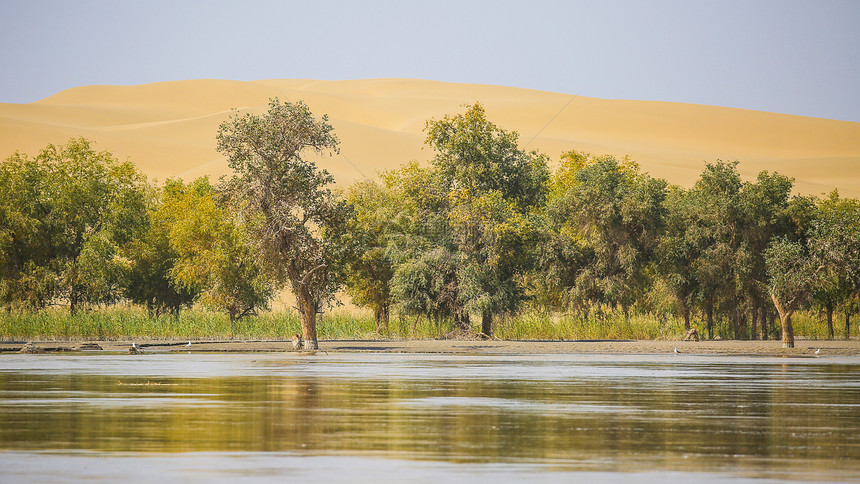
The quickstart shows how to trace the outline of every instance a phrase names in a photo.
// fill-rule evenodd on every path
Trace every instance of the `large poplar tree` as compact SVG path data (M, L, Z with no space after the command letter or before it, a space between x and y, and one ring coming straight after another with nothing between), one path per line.
M268 263L280 280L289 283L296 300L301 319L305 349L317 349L316 315L332 300L343 279L339 260L343 255L339 237L350 214L349 207L332 192L333 177L306 156L312 154L338 153L339 142L326 116L318 120L303 102L289 103L271 99L266 113L260 115L250 114L232 116L230 120L221 124L217 136L217 150L226 155L235 175L222 187L242 215L245 222L254 228Z
M449 253L456 270L451 275L450 287L464 309L455 311L458 325L465 331L469 326L468 314L473 310L482 316L482 334L491 335L493 315L515 310L526 295L520 277L529 264L530 247L535 231L533 216L536 209L545 203L549 174L546 157L534 151L528 152L518 147L518 133L500 128L488 120L484 108L476 102L463 113L426 122L426 144L434 149L435 155L431 161L431 177L436 186L443 218L437 220L443 222L445 235L438 240L440 252Z
M631 307L648 287L651 279L651 266L665 217L666 182L639 172L638 165L628 160L620 161L611 156L595 157L574 152L567 154L557 176L553 198L548 209L552 220L558 231L575 233L592 256L577 272L570 290L573 300L586 303L603 304L620 308L626 317Z

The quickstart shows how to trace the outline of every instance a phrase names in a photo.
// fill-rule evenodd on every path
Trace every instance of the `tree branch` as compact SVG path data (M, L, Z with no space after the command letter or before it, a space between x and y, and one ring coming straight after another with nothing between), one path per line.
M310 278L313 274L315 272L320 269L327 267L327 264L323 263L313 268L301 279L300 283L303 285L307 285L307 283Z

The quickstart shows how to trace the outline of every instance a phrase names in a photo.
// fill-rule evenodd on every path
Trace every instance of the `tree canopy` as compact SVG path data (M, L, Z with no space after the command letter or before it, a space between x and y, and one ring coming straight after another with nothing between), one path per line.
M199 179L188 185L178 182L167 182L160 215L170 219L169 238L169 248L175 255L170 273L171 279L180 285L178 289L198 294L198 299L205 305L228 314L231 323L266 307L274 292L273 278L267 267L261 263L259 246L233 213L216 202L218 195L206 179Z
M125 257L132 241L139 236L146 219L146 194L144 178L130 162L119 163L109 152L96 152L88 140L73 139L61 146L49 145L33 159L17 152L0 165L0 188L4 202L0 206L0 243L2 249L0 297L6 306L20 304L40 308L59 300L67 301L72 313L82 305L95 305L114 302L121 297L127 268Z
M491 335L493 315L515 310L524 299L526 290L521 277L530 265L529 243L534 238L536 213L544 203L549 175L546 156L519 149L517 133L503 130L488 120L483 107L478 103L466 107L465 113L427 122L425 130L427 134L426 144L436 153L426 169L413 164L385 175L386 185L402 208L400 213L411 222L398 224L399 235L390 239L389 259L394 262L390 289L406 312L434 317L452 317L460 331L471 332L470 312L482 314L482 334ZM357 208L359 215L366 210L359 204Z
M234 175L220 187L259 241L266 264L273 269L277 280L288 282L296 299L301 316L306 348L317 349L316 316L333 298L343 281L342 259L345 251L340 237L350 216L350 207L331 190L332 176L305 156L309 154L337 153L339 142L325 116L318 120L304 103L281 102L272 98L267 112L261 115L249 114L232 116L230 120L221 124L217 136L217 149L226 156Z
M843 312L847 338L852 315L860 308L860 202L834 192L823 198L793 194L793 179L764 170L754 178L741 177L736 160L707 162L695 183L687 189L643 173L634 160L571 150L562 154L557 171L550 173L548 156L521 148L518 134L493 124L481 103L466 105L462 112L426 121L424 142L433 153L428 163L408 162L400 167L336 191L333 177L313 160L338 153L340 143L326 116L317 118L304 103L271 100L264 114L235 113L217 129L216 145L234 172L214 186L205 179L151 183L128 162L120 162L107 152L97 152L86 139L73 139L61 146L49 145L33 158L17 152L0 164L0 303L8 310L37 310L60 304L75 312L121 302L143 305L153 317L198 305L225 313L233 323L266 307L277 292L288 287L295 297L306 348L317 349L317 316L335 303L342 288L355 304L372 309L378 334L388 333L390 317L426 319L457 334L488 336L524 309L575 314L583 324L613 313L628 323L631 313L665 318L676 310L687 329L702 324L709 337L760 338L782 337L785 347L794 345L793 317L799 310L824 313L829 337L835 337L833 313Z

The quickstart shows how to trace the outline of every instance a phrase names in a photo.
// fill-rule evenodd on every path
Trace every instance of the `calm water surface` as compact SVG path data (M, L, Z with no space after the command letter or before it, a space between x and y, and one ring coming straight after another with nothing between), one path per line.
M805 480L824 481L860 481L860 358L783 359L677 356L459 356L380 354L194 354L122 355L0 355L0 462L3 482L59 481L150 482L159 479L194 481L319 480L337 482L503 482L616 481L721 482Z

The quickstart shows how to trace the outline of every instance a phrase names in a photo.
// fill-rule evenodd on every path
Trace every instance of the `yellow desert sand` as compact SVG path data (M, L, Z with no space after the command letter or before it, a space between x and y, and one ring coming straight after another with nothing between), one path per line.
M664 102L609 100L515 88L399 79L343 81L275 80L248 82L216 80L177 81L133 86L88 86L69 89L32 104L0 104L0 155L4 159L16 150L33 155L49 143L60 144L80 135L95 141L97 150L109 150L122 160L130 159L148 175L160 180L174 176L190 179L204 174L216 178L228 172L225 159L215 151L215 132L235 107L241 112L264 112L268 99L277 96L283 101L305 101L317 117L327 113L341 142L342 154L317 160L343 184L416 160L428 160L432 153L423 147L425 121L464 111L462 105L479 101L485 106L488 118L502 128L520 133L521 147L539 150L557 161L562 152L573 149L599 154L629 155L650 174L687 187L695 181L707 160L740 160L739 171L750 180L761 170L776 171L795 178L798 193L819 194L838 188L843 196L860 198L860 123L778 114L730 108Z

